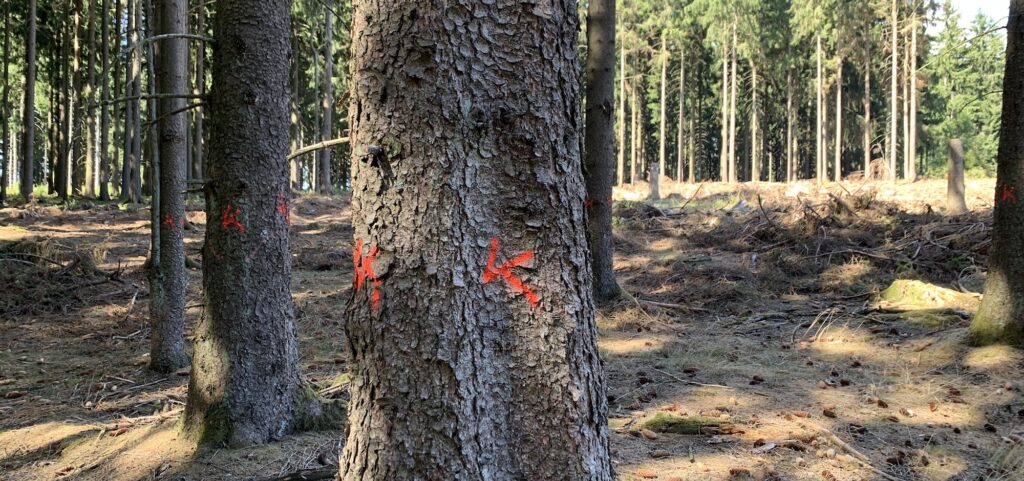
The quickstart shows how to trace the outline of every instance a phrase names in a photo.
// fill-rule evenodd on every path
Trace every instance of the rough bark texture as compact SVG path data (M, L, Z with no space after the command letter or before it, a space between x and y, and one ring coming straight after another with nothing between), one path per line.
M871 139L872 129L871 106L871 67L871 58L870 53L865 56L864 71L864 83L863 106L864 111L862 132L863 138L863 175L865 180L872 180L873 174L871 164Z
M101 85L100 125L99 130L99 196L101 200L106 201L110 200L109 185L110 176L109 153L109 142L110 108L109 104L110 96L110 9L109 0L102 0L101 29L101 62L102 66Z
M897 0L892 0L890 27L891 31L891 51L892 53L890 95L890 107L889 111L890 119L889 146L889 167L887 175L887 180L895 180L897 177L897 127L898 123L897 116L898 61L899 55L897 42L898 28L898 19Z
M666 174L667 143L667 92L668 55L665 36L663 32L661 44L661 79L660 83L659 112L660 121L659 126L659 149L658 170L660 176Z
M206 311L196 328L196 342L185 417L186 431L203 443L227 441L231 445L261 443L276 439L298 428L309 399L300 383L293 306L290 291L291 269L288 204L288 129L290 0L218 0L214 26L216 44L213 57L209 181L206 185L207 217L210 221L206 231L203 264Z
M685 122L684 113L686 91L685 90L685 84L686 72L685 68L686 60L684 55L681 51L680 57L679 92L677 116L677 182L683 182L685 178L692 183L693 179L692 172L688 177L684 175L685 149Z
M719 160L719 181L728 182L728 102L729 96L728 92L729 80L729 61L728 46L723 43L722 60L721 117Z
M948 142L949 156L948 163L946 207L949 214L954 215L964 214L968 210L965 198L964 171L964 151L961 139L950 139Z
M187 120L185 111L173 115L162 116L157 126L159 138L158 172L159 220L159 257L154 260L153 287L151 291L151 345L150 368L159 372L169 372L186 365L188 361L184 346L186 279L183 235L185 220L185 208L184 203ZM156 88L158 94L183 94L187 92L186 62L189 51L186 39L167 39L161 41L158 50ZM187 0L162 0L155 3L156 35L187 33ZM159 99L159 112L168 113L181 111L186 105L185 99L168 97Z
M0 107L0 117L3 123L2 130L3 157L0 166L0 207L5 205L7 192L8 180L13 163L11 159L13 155L13 150L11 145L9 128L10 120L9 88L10 42L11 31L10 24L10 2L4 2L4 30L3 55L4 69L2 103Z
M191 168L192 176L196 179L203 179L205 174L204 170L204 114L204 108L201 104L194 110L194 136L192 142L192 157ZM196 43L195 77L196 93L201 96L206 96L206 72L205 68L207 44L201 41ZM205 2L201 1L198 7L197 25L196 34L201 35L206 35L206 9Z
M912 27L910 53L910 65L908 83L908 87L910 90L910 115L909 117L910 129L907 141L909 145L909 159L908 163L909 169L907 177L913 181L917 179L917 71L917 43L916 4L914 4L915 12L911 19Z
M833 181L840 182L842 178L842 155L843 135L842 131L843 127L843 111L842 107L843 97L843 74L842 61L840 58L837 74L836 95L835 132L834 162Z
M34 107L35 99L36 61L36 0L29 0L28 7L28 17L27 36L25 52L25 88L23 114L23 137L22 144L23 148L20 190L23 199L27 202L31 202L33 194L34 144L35 132L35 112Z
M730 50L731 58L731 85L730 104L729 127L729 147L728 182L737 182L739 178L737 170L737 129L736 125L737 121L738 72L737 57L738 44L736 23L734 22L733 26L732 47Z
M587 23L588 55L586 69L587 92L585 139L585 175L587 192L588 230L592 254L593 286L594 297L599 300L607 300L617 297L620 292L613 269L612 190L614 175L614 158L613 127L615 59L615 25L616 13L614 0L593 0L588 4Z
M616 171L617 175L617 185L624 185L625 169L625 133L626 127L625 123L626 97L625 91L626 81L625 58L625 48L621 48L620 67L619 103L618 120L618 146L617 167Z
M823 137L824 133L823 120L823 109L822 62L822 54L821 39L820 35L816 37L816 56L817 60L816 81L816 119L815 128L816 150L816 175L818 183L822 183L824 180L823 165L824 167L824 154Z
M579 67L576 58L578 18L576 1L458 1L441 10L428 0L356 0L353 17L353 96L351 114L354 176L353 213L357 274L346 327L353 372L348 438L341 456L341 481L468 480L611 480L604 377L596 349L590 266L586 238L582 171Z
M1021 203L1024 199L1024 115L1024 30L1021 17L1024 13L1024 0L1011 0L1007 33L1007 44L1000 137L997 159L997 181L991 246L984 298L971 326L972 340L977 344L988 344L998 342L1017 344L1024 342L1024 249L1024 211Z
M321 141L327 141L332 139L333 123L333 16L331 9L334 3L328 0L325 4L324 47L324 74L322 80L323 97L321 107L322 111L321 124ZM331 148L320 149L317 155L319 162L319 171L320 179L319 183L321 193L328 193L332 192L331 169Z

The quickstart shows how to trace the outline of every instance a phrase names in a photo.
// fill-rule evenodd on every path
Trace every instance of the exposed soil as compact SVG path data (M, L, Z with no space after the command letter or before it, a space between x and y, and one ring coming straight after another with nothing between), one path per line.
M600 343L608 374L613 456L619 480L1021 480L1024 408L1021 352L1007 347L972 348L965 343L966 325L982 291L991 224L993 181L968 181L969 215L950 217L943 215L944 181L923 181L912 184L774 185L664 185L665 200L642 205L644 186L616 191L616 272L628 295L599 311ZM127 210L115 204L78 204L71 208L36 206L0 211L0 480L258 480L335 463L340 431L298 434L265 447L195 450L177 431L189 373L160 376L146 371L148 303L143 265L149 240L148 209ZM304 377L328 397L345 398L346 381L341 322L351 283L351 236L347 197L302 196L293 203L294 294ZM205 215L194 207L189 213L187 253L198 265ZM202 315L201 273L190 268L189 322Z

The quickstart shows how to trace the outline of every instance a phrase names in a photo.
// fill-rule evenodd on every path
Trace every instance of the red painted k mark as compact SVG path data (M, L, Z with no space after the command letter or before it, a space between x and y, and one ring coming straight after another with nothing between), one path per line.
M500 242L498 238L494 236L491 240L490 249L487 264L482 276L482 280L485 284L489 283L499 277L503 278L514 291L521 293L526 297L532 307L537 308L540 297L535 293L518 277L511 273L512 268L522 266L534 258L534 253L531 251L527 251L500 266L495 267Z

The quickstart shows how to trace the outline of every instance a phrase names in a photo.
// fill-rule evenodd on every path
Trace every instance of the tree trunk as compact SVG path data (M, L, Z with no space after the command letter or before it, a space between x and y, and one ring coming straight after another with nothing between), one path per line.
M77 119L73 99L74 95L72 64L78 64L72 57L71 47L74 42L74 32L73 19L69 18L64 23L63 34L61 42L61 53L62 59L60 63L61 77L59 97L63 114L60 122L61 138L61 155L58 161L55 182L56 192L59 198L66 201L69 195L72 164L75 160L77 151L75 139Z
M836 97L835 128L835 144L834 151L835 155L834 164L834 182L841 182L842 178L842 172L843 114L842 106L843 96L843 66L842 59L840 58L837 69Z
M871 142L872 138L871 101L871 65L870 63L871 57L869 52L865 57L864 72L864 83L863 106L864 112L863 135L864 179L869 181L873 179L873 174L871 164Z
M146 137L149 143L149 147L147 151L147 173L145 177L147 185L143 185L143 193L154 199L158 198L160 189L159 182L161 161L160 156L161 130L158 125L146 130ZM147 75L147 87L150 98L146 100L148 120L152 122L158 118L158 108L158 100L156 96L158 90L156 74L157 69L154 53L154 49L161 48L166 41L145 43ZM146 27L143 37L155 36L154 32L159 30L153 17L153 0L144 0ZM182 73L187 71L187 55L186 62L181 65ZM187 164L181 163L178 168L187 169ZM187 89L176 92L180 95L187 93ZM142 130L140 121L139 129L141 136ZM161 218L157 216L156 221L160 222ZM183 102L179 108L185 107ZM160 214L159 208L155 213ZM174 42L178 39L170 39ZM182 192L185 184L182 184Z
M87 142L87 154L85 166L85 197L95 198L98 187L98 125L95 107L97 101L96 90L96 14L98 9L95 0L91 0L89 4L87 20L88 24L88 37L87 80L86 86L87 92L84 103L88 105L86 112L88 141Z
M626 98L625 88L626 84L626 71L625 67L626 53L623 45L620 55L620 75L619 94L618 125L618 148L616 177L616 185L621 186L624 184L625 176L625 133L626 129L625 120Z
M915 182L917 178L917 89L916 81L917 77L917 40L916 7L915 12L911 19L911 24L912 30L911 35L910 60L910 66L908 82L908 87L910 91L910 117L909 121L910 125L908 140L909 146L908 179Z
M962 139L951 139L948 141L949 157L948 162L946 207L949 215L960 215L968 211L965 198L964 173L964 153Z
M99 140L99 200L110 201L109 184L110 179L109 148L110 109L109 103L110 99L110 11L109 0L102 0L101 29L101 59L102 67L101 83L101 94Z
M639 110L637 98L637 91L639 87L639 83L633 86L631 93L631 122L630 143L631 150L630 173L630 183L634 185L637 181L637 165L639 158L639 142L643 135L640 131Z
M204 108L202 104L194 109L194 131L192 143L192 155L191 170L193 178L201 181L205 176L204 159ZM195 77L196 93L201 96L206 96L206 72L205 68L206 56L206 43L199 40L196 44ZM201 0L198 9L196 34L206 36L206 10L205 1Z
M70 35L72 40L70 49L71 55L69 82L70 87L69 98L72 113L71 134L71 158L68 164L69 171L66 179L69 183L68 194L81 194L85 178L83 169L86 150L85 107L86 100L83 94L84 74L82 62L82 38L84 37L83 22L84 7L83 0L74 0Z
M892 53L891 76L890 117L889 154L889 171L886 177L890 180L895 180L897 176L897 102L898 68L898 19L897 0L891 0L892 11L890 25L891 31L891 47Z
M602 301L616 298L620 292L613 269L612 201L614 145L609 141L613 135L613 120L615 65L615 29L616 13L615 0L591 0L588 5L587 22L587 37L588 53L586 67L587 80L585 126L585 177L587 193L588 231L592 256L591 263L594 277L593 292L595 299Z
M757 71L755 63L751 59L750 63L751 71L751 95L752 99L751 110L751 181L755 183L761 181L761 160L759 156L760 150L758 131L759 122L758 111L758 100Z
M1024 249L1024 213L1019 202L1024 200L1024 113L1024 92L1020 92L1024 79L1024 28L1021 18L1024 13L1024 0L1011 0L1007 30L1007 43L1001 123L997 161L997 182L993 222L992 243L989 254L989 269L986 279L985 294L978 312L971 324L971 337L974 344L1006 343L1019 346L1024 340Z
M722 72L722 85L721 96L722 100L721 111L721 141L719 169L719 180L722 182L728 182L729 178L728 169L728 148L729 142L728 131L729 69L729 59L728 46L723 43Z
M187 433L202 442L235 445L267 442L299 429L315 404L300 382L293 306L290 292L291 260L289 237L288 138L290 0L218 0L213 36L221 40L214 51L208 179L206 186L207 218L212 220L206 231L203 262L206 315L196 327L196 342L184 421Z
M132 167L131 186L134 202L142 202L142 181L141 162L142 158L141 105L142 86L141 84L142 50L139 46L142 16L141 9L141 0L133 0L133 9L134 15L133 28L131 32L133 46L137 46L132 51L131 77L132 81L132 91L134 96L131 123L132 121Z
M820 34L816 38L816 54L817 62L816 85L816 112L817 114L815 128L816 150L816 173L818 184L823 183L824 179L823 168L824 161L823 160L824 154L823 141L823 103L822 55L821 40Z
M903 78L903 82L901 83L902 93L902 103L903 111L902 115L903 135L904 142L903 143L903 175L904 179L911 180L910 173L911 169L910 164L910 146L909 142L910 138L909 113L909 70L910 42L904 37Z
M357 272L345 330L350 348L352 381L348 438L340 459L340 481L611 480L604 377L597 350L584 212L584 190L580 162L580 97L577 61L577 2L555 0L523 10L522 1L502 0L470 9L438 9L428 0L356 0L353 13L354 71L351 116L354 172L353 215ZM426 76L408 67L410 61L428 70ZM397 148L378 146L385 134ZM389 96L380 95L386 84L396 85ZM472 23L479 29L456 29Z
M332 9L333 1L327 0L325 4L325 37L323 54L324 58L323 92L321 126L321 140L326 141L332 139L333 115L333 15ZM320 181L320 193L327 194L332 192L331 171L331 148L320 149L318 154Z
M2 134L3 156L0 165L0 207L5 206L7 193L8 181L14 163L11 161L13 150L11 145L9 128L10 120L9 88L10 44L11 22L10 2L4 2L4 10L3 71L3 84L2 105L0 105L0 117L2 117Z
M684 177L684 165L685 151L684 147L685 129L685 120L684 116L686 65L686 61L682 52L680 52L679 96L678 105L677 136L677 182L683 182L685 178L688 182L693 182L692 175L688 177Z
M668 57L665 34L662 32L661 47L661 71L660 94L659 101L660 105L659 118L660 116L659 135L659 150L658 171L659 175L666 175L667 141L666 137L667 131L667 87ZM654 193L655 198L659 197L660 193L656 191ZM650 185L654 186L658 183L653 181Z
M793 119L794 102L793 95L793 77L792 70L788 70L786 78L786 89L787 93L786 108L786 182L793 182L795 179L795 153L793 147L794 124Z
M20 186L20 192L25 202L31 202L33 199L35 116L36 47L36 0L28 0L27 31L25 54L25 84L23 130L23 145L22 172Z
M737 115L738 75L737 54L738 47L736 22L735 19L732 27L733 33L731 53L731 86L730 105L729 128L729 182L738 182L739 179L737 169L737 152L736 148L737 138L737 131L736 127Z
M158 229L159 254L151 262L150 312L152 331L151 335L150 368L158 372L171 372L188 364L184 343L186 287L185 256L183 238L185 219L184 193L185 187L187 114L181 110L186 106L186 99L167 97L159 100L159 112L167 114L158 121L159 153L154 158L155 197L158 201L159 222L153 227ZM172 38L161 41L158 50L156 88L158 94L184 95L188 90L187 68L188 46L186 39ZM160 0L154 12L155 35L183 34L187 32L188 14L188 0Z

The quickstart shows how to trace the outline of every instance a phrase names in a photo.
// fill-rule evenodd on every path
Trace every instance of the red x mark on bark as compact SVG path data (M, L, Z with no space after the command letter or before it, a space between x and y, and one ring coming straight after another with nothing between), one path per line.
M277 207L277 211L282 214L286 223L290 225L290 213L289 202L284 196L284 194L279 194L278 199Z
M241 213L241 209L238 207L233 207L229 200L222 215L221 228L226 230L231 227L235 227L240 233L244 233L245 229L237 217Z
M163 219L162 224L166 226L171 230L175 229L176 227L183 228L185 223L185 219L183 218L176 222L173 217L170 213L166 213Z
M381 298L381 289L382 281L379 280L374 272L372 264L374 259L380 254L379 250L377 246L373 246L370 250L369 254L365 256L362 255L363 245L363 240L358 240L354 248L354 254L353 259L355 270L355 277L354 279L356 292L360 291L365 283L373 285L373 291L371 295L371 306L374 311L378 310Z
M1015 187L1005 184L1001 185L1001 193L1000 198L1002 202L1009 202L1015 204L1018 202L1015 196Z
M483 283L488 284L500 276L516 292L522 293L527 299L532 307L537 308L540 297L535 293L518 277L511 273L512 268L522 266L534 258L534 253L528 250L500 266L495 267L500 242L497 237L492 237L487 264L483 273L482 278Z

